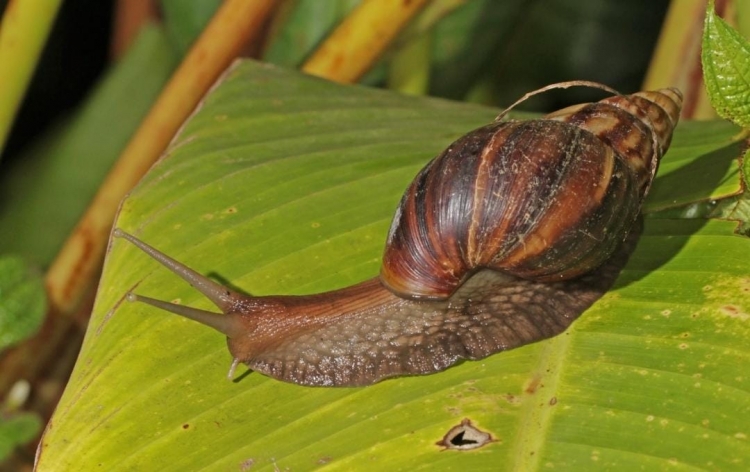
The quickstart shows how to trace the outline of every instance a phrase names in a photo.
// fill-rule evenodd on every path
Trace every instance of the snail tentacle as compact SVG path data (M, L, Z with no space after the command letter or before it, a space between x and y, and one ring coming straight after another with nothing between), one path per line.
M117 227L113 232L113 237L126 239L151 257L182 278L199 291L215 304L222 312L227 313L233 310L237 303L243 296L237 292L230 289L204 276L176 260L157 250L141 240Z
M127 294L127 300L133 302L141 302L172 313L195 321L210 327L224 334L229 337L234 337L238 336L241 328L232 318L225 315L195 308L164 301L132 293Z

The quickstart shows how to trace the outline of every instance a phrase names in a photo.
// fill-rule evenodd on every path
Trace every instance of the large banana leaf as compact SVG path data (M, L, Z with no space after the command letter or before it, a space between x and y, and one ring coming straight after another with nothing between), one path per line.
M74 374L43 439L38 470L313 470L515 470L608 468L613 469L724 470L750 468L750 363L749 240L734 234L735 223L715 220L668 220L648 217L642 241L614 288L561 336L427 376L391 379L366 388L308 388L284 383L250 372L231 383L225 379L230 360L222 334L144 305L124 302L124 295L133 288L137 293L207 309L212 306L193 289L123 240L113 241L106 263L92 319ZM498 110L329 83L266 65L244 62L235 65L190 119L163 158L124 202L116 224L203 273L211 273L255 294L320 292L376 276L387 227L402 191L421 166L455 138L491 120ZM735 160L742 151L731 139L738 129L722 122L682 124L648 206L654 211L740 190ZM496 440L474 451L445 450L434 443L465 418Z

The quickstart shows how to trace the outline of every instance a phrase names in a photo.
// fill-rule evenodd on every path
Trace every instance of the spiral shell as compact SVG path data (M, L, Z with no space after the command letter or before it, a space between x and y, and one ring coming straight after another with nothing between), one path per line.
M477 129L458 139L420 172L403 196L390 229L380 279L390 289L403 297L440 299L449 297L468 277L481 268L491 268L523 278L544 281L559 281L576 277L601 265L625 238L639 212L657 169L660 158L667 151L683 99L678 90L672 88L608 98L598 102L572 106L536 120L497 122Z

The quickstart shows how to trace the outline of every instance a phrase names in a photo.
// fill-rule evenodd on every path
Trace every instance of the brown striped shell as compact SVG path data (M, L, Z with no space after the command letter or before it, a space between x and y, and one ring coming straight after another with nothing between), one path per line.
M381 282L394 292L405 297L442 299L450 296L471 274L482 268L496 269L521 278L542 281L566 280L590 271L605 262L625 238L639 212L661 157L666 151L679 116L682 98L678 89L669 89L608 98L598 102L572 106L536 120L497 122L477 129L458 139L421 171L403 196L390 230L381 273Z

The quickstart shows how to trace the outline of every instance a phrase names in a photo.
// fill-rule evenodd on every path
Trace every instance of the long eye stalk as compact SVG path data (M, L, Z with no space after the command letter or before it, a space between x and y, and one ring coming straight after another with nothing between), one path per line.
M239 336L241 332L240 324L235 316L227 315L235 305L237 299L242 296L213 281L190 268L166 255L132 235L119 229L114 229L113 236L127 240L195 287L226 314L221 314L176 304L132 293L127 294L128 301L138 301L187 318L213 328L231 338Z
M124 238L139 248L154 259L182 278L212 301L222 312L229 313L236 303L236 299L243 296L230 290L161 252L132 235L118 228L113 231L113 237Z

